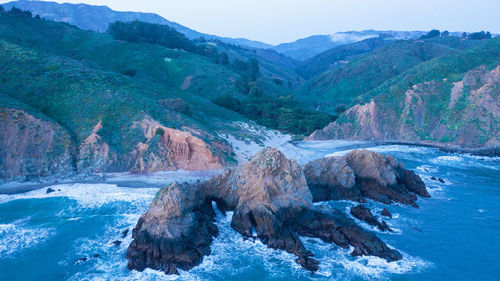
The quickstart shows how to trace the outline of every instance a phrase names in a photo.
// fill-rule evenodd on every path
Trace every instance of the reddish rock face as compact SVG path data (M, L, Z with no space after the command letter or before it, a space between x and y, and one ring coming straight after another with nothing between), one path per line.
M188 170L203 170L218 169L222 168L221 160L210 151L207 144L199 138L195 137L190 132L184 132L174 129L165 127L154 120L150 119L144 119L143 121L134 123L132 128L137 129L144 135L145 140L138 143L135 148L128 156L132 165L131 171L139 173L144 172L152 172L166 170L175 170L179 169Z
M340 200L342 199L363 202L368 198L388 204L394 201L400 203L417 207L416 200L418 195L425 197L429 197L425 185L418 175L411 171L405 169L403 164L398 162L394 157L366 150L355 150L341 157L332 157L315 160L307 164L304 168L304 172L310 189L315 201L334 200Z
M74 172L73 157L74 148L69 135L63 128L52 122L40 119L22 110L1 108L0 111L0 179L25 179L56 174L69 174Z

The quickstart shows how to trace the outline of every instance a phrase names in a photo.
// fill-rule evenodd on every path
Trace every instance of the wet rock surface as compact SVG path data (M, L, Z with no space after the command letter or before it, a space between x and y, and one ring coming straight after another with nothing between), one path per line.
M329 200L350 200L365 203L367 198L372 199L387 204L395 202L418 207L416 203L417 195L425 197L430 197L421 178L413 172L405 169L403 164L397 161L394 157L378 153L365 150L354 150L341 157L330 157L316 160L309 163L304 167L304 173L315 202Z
M204 256L210 254L211 239L219 233L214 223L214 214L210 201L207 201L196 185L182 185L174 183L169 186L160 190L146 213L142 215L132 233L134 239L127 250L128 268L143 271L146 267L164 271L167 274L178 274L178 268L188 270L202 262Z
M302 169L296 161L288 159L278 149L266 148L253 157L251 161L241 166L227 170L220 175L201 183L180 185L176 183L160 190L148 210L139 220L132 233L134 239L127 252L128 265L129 269L143 270L147 267L164 271L168 274L178 273L178 269L188 270L202 262L203 257L210 254L210 244L219 231L214 223L215 214L212 205L214 201L221 212L233 211L231 227L243 236L249 238L255 236L270 248L284 250L297 256L296 262L310 271L318 271L320 262L313 258L314 254L306 249L300 238L302 236L318 238L328 243L334 243L343 248L353 247L352 256L369 255L380 257L388 261L395 261L403 258L398 251L390 248L374 234L358 226L355 221L339 210L312 205L315 194L311 193ZM360 189L358 175L363 175L362 179L371 178L383 190L392 184L401 188L408 184L415 184L417 177L407 173L394 159L370 155L393 169L377 166L377 171L370 174L360 172L359 169L375 167L367 164L358 166L358 158L349 159L341 170L353 172L346 177L335 180L354 190L351 194L359 194L352 198L363 199L365 189ZM425 194L418 186L409 186L406 191L416 197L412 190ZM383 227L368 209L367 218L372 218ZM395 177L391 182L391 174Z
M388 208L384 208L381 212L381 215L389 218L393 218L392 214L386 209Z
M356 218L365 222L377 228L382 231L392 231L385 221L379 221L373 214L369 209L361 205L357 205L359 206L353 207L350 209L350 213Z

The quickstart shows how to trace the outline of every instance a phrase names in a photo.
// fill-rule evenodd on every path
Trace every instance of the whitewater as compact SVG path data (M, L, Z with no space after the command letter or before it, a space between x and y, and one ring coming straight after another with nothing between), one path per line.
M370 200L367 205L377 216L385 206L394 215L393 219L383 218L395 232L385 233L357 220L362 227L374 232L391 247L398 249L404 255L401 261L390 263L375 257L350 257L350 251L317 239L302 238L307 248L314 252L320 263L320 271L313 274L302 269L295 261L295 256L285 252L269 249L258 240L245 239L230 227L231 213L217 213L218 236L212 244L212 254L204 259L202 264L188 272L181 271L180 275L168 276L150 269L140 272L127 270L125 255L128 246L132 240L131 232L141 214L145 212L160 187L174 181L193 181L205 179L219 172L169 172L138 176L127 174L108 175L102 182L70 182L47 186L24 193L0 194L0 280L258 280L498 280L500 269L498 261L500 249L500 158L475 156L467 154L445 153L435 148L399 145L374 146L364 142L288 142L280 144L287 156L296 158L302 165L315 158L343 155L352 149L361 147L394 156L422 177L430 192L432 198L418 198L419 209L396 204L389 206ZM349 214L349 208L358 204L350 201L320 202L324 208L339 208ZM260 147L255 144L247 144L245 156ZM433 179L442 178L444 183ZM12 193L12 185L8 190Z

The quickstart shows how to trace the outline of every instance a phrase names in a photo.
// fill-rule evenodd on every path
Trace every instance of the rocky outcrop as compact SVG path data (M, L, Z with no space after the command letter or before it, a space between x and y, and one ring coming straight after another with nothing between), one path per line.
M181 185L174 183L160 190L146 213L142 215L133 231L133 241L127 250L128 268L143 271L146 267L164 271L167 274L178 274L178 268L188 270L202 262L203 256L210 254L210 245L212 241L212 237L217 235L218 229L213 223L214 215L210 201L206 200L204 194L199 194L203 191L194 185Z
M385 221L380 222L373 214L369 209L361 205L357 205L359 206L353 207L350 209L350 213L356 218L365 222L377 228L382 231L392 231Z
M99 132L102 128L102 121L99 121L93 129L91 134L80 144L78 157L77 164L77 168L79 172L94 173L102 172L110 170L110 168L117 160L117 155L111 151L109 146L103 139L99 134Z
M364 230L339 210L321 209L312 206L313 199L301 168L296 161L287 159L278 149L267 148L253 157L251 161L237 168L228 169L222 174L199 184L182 186L174 185L159 192L147 213L142 216L133 232L134 239L128 251L129 268L141 270L147 267L163 270L167 273L175 273L177 268L187 269L201 262L202 256L210 253L209 244L213 235L217 232L210 223L213 218L213 213L210 202L215 201L222 212L233 211L231 227L245 237L255 236L270 248L284 250L297 256L297 262L305 268L312 271L318 270L318 261L313 258L313 254L304 247L299 235L319 238L328 243L335 243L344 248L353 247L352 255L374 255L390 261L401 259L400 253L390 248L373 234Z
M365 150L354 150L341 157L330 157L316 160L309 163L304 167L304 173L313 197L313 201L338 200L342 199L362 202L366 202L366 197L386 204L396 202L417 207L419 206L416 204L417 196L430 197L423 182L420 177L413 172L405 169L404 165L391 156Z
M73 160L74 147L72 143L71 138L64 128L49 120L40 118L28 113L24 110L7 108L0 108L0 179L6 179L29 180L38 177L48 176L56 174L69 174L75 171Z
M146 138L138 143L128 157L132 166L131 171L139 173L181 169L188 170L205 170L222 168L221 160L210 151L207 144L199 138L195 137L190 133L181 131L163 126L153 119L148 118L138 122L134 122L131 129L135 129Z
M429 145L447 149L468 152L475 152L488 155L497 154L500 150L500 86L500 64L492 69L482 66L477 67L464 74L462 80L454 82L450 79L434 80L416 84L402 93L396 92L388 94L384 92L364 104L355 105L344 113L340 118L323 129L315 132L306 139L311 140L340 139L366 140Z

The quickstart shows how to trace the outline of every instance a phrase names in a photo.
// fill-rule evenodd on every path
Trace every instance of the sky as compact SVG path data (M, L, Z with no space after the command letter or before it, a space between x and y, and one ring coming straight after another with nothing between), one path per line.
M473 32L483 30L500 33L500 0L336 0L177 0L165 0L161 1L147 0L67 0L58 2L84 3L96 5L106 5L115 10L128 11L154 12L170 20L204 33L237 38L241 37L273 44L295 41L297 39L319 34L330 34L341 31L373 29L382 30L428 30L436 28L441 30Z

